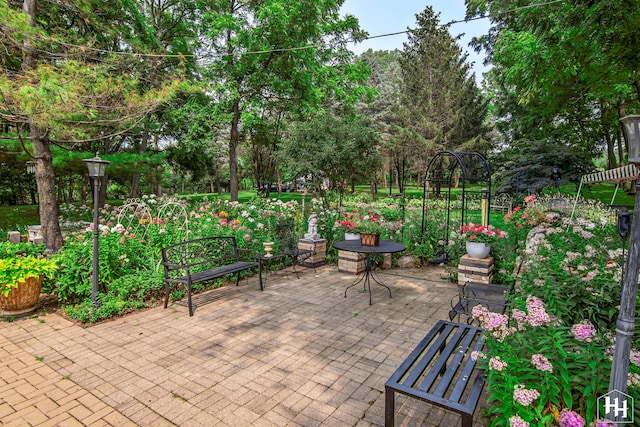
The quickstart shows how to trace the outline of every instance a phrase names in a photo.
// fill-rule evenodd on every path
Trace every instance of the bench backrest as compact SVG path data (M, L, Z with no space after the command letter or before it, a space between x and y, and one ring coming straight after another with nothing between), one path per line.
M186 241L166 247L162 249L162 258L165 271L180 270L184 270L189 269L191 273L202 271L236 262L239 260L235 236L216 236Z

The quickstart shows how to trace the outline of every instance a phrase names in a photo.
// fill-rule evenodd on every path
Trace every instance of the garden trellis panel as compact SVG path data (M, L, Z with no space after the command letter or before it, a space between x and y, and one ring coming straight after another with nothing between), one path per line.
M434 254L433 263L447 262L448 258L446 247L449 240L452 223L458 220L458 227L467 221L468 215L467 211L470 199L486 197L487 208L491 204L491 171L486 159L477 152L458 152L442 151L435 155L428 164L424 185L423 194L421 240L425 241L425 226L428 219L434 219L441 215L444 222L442 229L444 233L438 241L442 242L439 249ZM429 197L444 200L445 212L438 212L435 204L428 203ZM461 189L461 194L458 199L453 200L452 189ZM487 209L485 220L488 224L489 209Z
M571 219L573 218L575 211L578 199L580 195L583 184L602 183L609 183L616 184L613 196L610 203L611 206L615 199L620 184L624 182L637 180L638 176L638 170L635 165L631 164L629 165L604 171L583 175L581 179L574 203L571 215Z

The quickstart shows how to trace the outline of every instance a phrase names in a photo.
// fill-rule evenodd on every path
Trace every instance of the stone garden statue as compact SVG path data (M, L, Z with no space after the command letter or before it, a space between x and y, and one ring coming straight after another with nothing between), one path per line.
M312 240L317 240L321 238L317 231L318 231L318 217L315 213L311 215L310 216L308 220L308 230L306 234L304 236L305 239Z

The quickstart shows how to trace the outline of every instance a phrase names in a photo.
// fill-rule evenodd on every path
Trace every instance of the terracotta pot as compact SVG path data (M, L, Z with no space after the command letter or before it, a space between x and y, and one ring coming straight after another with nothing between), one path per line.
M18 282L18 287L11 289L6 297L0 293L0 308L1 314L5 316L25 314L35 310L35 306L38 301L42 287L44 276L36 277L29 277L23 282Z
M466 244L466 250L468 255L472 258L481 259L485 258L489 255L490 251L490 245L486 245L485 243L475 242L471 242L467 241Z

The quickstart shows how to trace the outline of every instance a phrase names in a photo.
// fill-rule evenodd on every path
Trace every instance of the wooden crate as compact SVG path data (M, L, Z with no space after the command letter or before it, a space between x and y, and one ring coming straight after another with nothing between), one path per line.
M325 260L326 252L326 239L317 240L313 241L311 240L301 239L298 243L298 250L312 250L316 253L310 257L301 260L301 264L308 267L317 267L324 264Z
M338 271L354 274L358 274L364 272L366 265L366 254L362 253L352 252L339 250L338 267Z
M490 256L483 259L472 258L465 254L460 260L458 271L458 284L465 284L469 282L489 284L493 281L494 258Z

